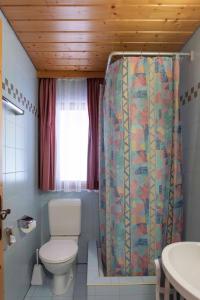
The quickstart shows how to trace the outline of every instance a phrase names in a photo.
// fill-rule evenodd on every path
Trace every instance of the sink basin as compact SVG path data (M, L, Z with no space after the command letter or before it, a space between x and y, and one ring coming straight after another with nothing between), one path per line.
M174 243L164 248L162 255L162 263L164 271L166 276L169 281L174 287L185 299L192 300L200 300L200 243L196 242L181 242L177 243Z

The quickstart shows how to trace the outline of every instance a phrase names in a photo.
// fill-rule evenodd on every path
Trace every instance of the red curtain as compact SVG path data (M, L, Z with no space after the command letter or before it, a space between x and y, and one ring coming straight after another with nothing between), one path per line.
M99 185L99 176L98 165L99 157L98 159L99 153L98 149L99 143L99 107L100 85L104 83L102 82L105 80L98 78L89 78L91 79L87 79L87 86L88 104L89 126L89 133L88 148L87 171L87 189L98 189Z
M56 94L56 79L40 79L39 84L39 188L44 191L53 190L55 189L55 116Z

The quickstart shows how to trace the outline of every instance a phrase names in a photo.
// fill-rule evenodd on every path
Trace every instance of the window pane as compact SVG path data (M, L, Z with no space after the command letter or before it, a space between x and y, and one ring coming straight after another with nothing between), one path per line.
M88 137L88 115L87 110L64 110L60 112L60 147L59 146L60 154L60 181L86 181L87 173L87 159Z

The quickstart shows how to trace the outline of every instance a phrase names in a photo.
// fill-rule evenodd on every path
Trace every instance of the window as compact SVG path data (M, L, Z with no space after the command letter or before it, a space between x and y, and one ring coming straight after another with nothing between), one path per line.
M56 111L56 190L73 191L79 191L86 188L87 166L88 133L88 123L87 96L87 83L86 79L57 79Z

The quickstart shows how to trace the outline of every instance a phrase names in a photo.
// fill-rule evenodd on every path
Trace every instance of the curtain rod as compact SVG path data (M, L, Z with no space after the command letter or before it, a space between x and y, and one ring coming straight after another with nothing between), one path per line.
M107 66L106 70L106 74L111 63L113 57L116 56L183 56L190 57L191 61L194 59L194 51L183 53L185 52L155 52L131 51L118 51L114 52L111 52L108 58Z

